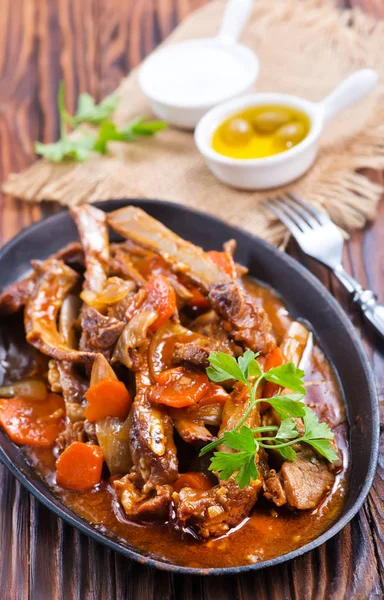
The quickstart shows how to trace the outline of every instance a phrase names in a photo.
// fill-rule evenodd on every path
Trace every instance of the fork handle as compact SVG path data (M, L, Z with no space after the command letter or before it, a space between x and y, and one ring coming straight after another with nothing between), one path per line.
M359 306L365 318L369 321L379 335L380 334L384 339L384 306L378 302L377 297L371 290L366 290L340 265L333 270L336 276L352 296L353 302Z

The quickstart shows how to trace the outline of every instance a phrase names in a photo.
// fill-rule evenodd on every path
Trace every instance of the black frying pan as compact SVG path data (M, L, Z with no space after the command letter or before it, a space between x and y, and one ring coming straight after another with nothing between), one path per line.
M130 558L161 569L190 574L233 574L279 564L315 548L340 531L360 509L372 484L377 460L379 433L379 411L373 374L360 341L349 319L334 299L315 277L293 259L269 244L245 232L234 228L211 216L167 202L147 200L115 200L98 204L100 208L109 211L117 209L129 203L139 206L183 237L207 249L221 249L222 242L234 237L238 243L236 259L249 268L250 274L267 283L281 294L294 318L306 319L310 322L322 348L335 369L341 383L345 399L349 424L351 465L349 489L343 512L330 529L311 542L285 555L255 564L231 568L199 569L178 566L145 554L129 545L124 545L112 536L107 536L66 507L47 487L25 460L18 447L12 443L4 432L0 430L0 458L26 488L60 517L94 539ZM7 244L0 252L0 289L24 275L30 268L31 258L43 259L77 237L77 231L68 212L61 212L26 229Z

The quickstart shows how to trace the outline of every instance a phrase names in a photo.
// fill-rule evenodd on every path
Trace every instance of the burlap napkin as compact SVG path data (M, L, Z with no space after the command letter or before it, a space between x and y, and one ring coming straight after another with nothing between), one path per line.
M363 67L378 69L381 78L379 89L363 102L348 110L328 127L322 138L319 156L313 168L289 188L317 205L322 205L341 226L351 228L363 226L367 218L373 218L382 189L357 171L362 168L384 169L384 60L384 21L377 22L357 9L341 12L331 3L313 0L257 0L242 41L257 52L262 67L256 86L257 91L277 91L296 94L312 100L319 100L353 70ZM11 175L3 187L4 191L28 201L54 200L66 205L123 197L144 197L165 199L202 209L274 242L279 241L283 231L259 205L260 201L278 192L245 192L231 189L218 182L209 172L195 147L192 134L170 128L153 139L138 141L132 144L113 144L107 157L95 156L85 163L55 165L42 159L23 172ZM225 2L214 1L191 15L175 31L165 43L175 42L189 38L216 35ZM134 70L117 89L122 100L114 118L120 126L137 114L150 114L148 103L137 87L137 76Z

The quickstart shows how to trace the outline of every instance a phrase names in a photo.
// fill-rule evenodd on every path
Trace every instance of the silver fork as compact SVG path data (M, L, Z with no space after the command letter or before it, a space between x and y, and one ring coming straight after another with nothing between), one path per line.
M354 303L358 305L366 318L380 335L384 337L384 305L379 304L375 295L371 290L364 289L344 268L342 264L343 236L337 227L325 213L305 203L301 198L290 193L273 199L263 205L283 222L290 231L304 253L317 260L330 269L351 295Z

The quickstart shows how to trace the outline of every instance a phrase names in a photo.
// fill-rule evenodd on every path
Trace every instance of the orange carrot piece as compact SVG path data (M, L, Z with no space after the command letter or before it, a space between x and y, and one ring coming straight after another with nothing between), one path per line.
M85 491L90 489L100 483L103 463L103 454L99 446L80 442L73 442L70 446L65 449L56 462L56 480L57 484L67 489L78 491Z
M173 485L174 491L179 492L182 488L187 487L194 489L207 490L212 489L213 485L208 476L202 473L198 472L190 472L179 475L179 477Z
M224 390L222 386L210 383L210 388L208 392L199 402L200 406L216 404L225 404L230 395Z
M208 378L205 373L189 370L183 367L176 367L163 372L156 376L157 383L149 388L148 394L148 398L151 403L160 404L177 408L182 408L197 403L209 392L210 386Z
M64 429L65 423L65 405L62 397L53 393L49 393L44 401L34 401L29 398L17 397L10 399L0 399L0 423L13 442L22 445L49 447L53 446L58 435Z
M128 416L132 402L132 398L123 382L112 378L105 378L95 384L90 386L85 395L88 405L85 409L84 413L86 418L91 422L95 422L106 417L117 417L124 419Z
M207 252L207 254L215 264L225 271L225 273L229 275L232 279L236 279L237 275L235 263L232 256L227 252L221 252L213 250Z
M207 298L203 296L203 294L195 287L191 286L187 288L191 292L192 296L187 302L187 305L193 307L201 309L205 309L210 307L210 304Z
M280 366L286 362L285 358L280 348L276 347L272 352L267 355L264 370L266 372L273 368ZM267 382L264 389L263 394L264 398L270 398L275 395L278 391L280 387L276 384L272 382Z

